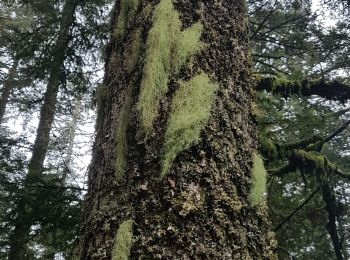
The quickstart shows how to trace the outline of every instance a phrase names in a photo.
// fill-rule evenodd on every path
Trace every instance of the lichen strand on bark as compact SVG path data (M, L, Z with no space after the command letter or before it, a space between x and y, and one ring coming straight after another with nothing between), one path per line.
M122 222L117 231L112 251L111 259L114 260L126 260L129 258L131 245L132 245L132 220L127 220Z
M217 85L213 84L205 73L194 76L189 82L180 82L180 87L176 92L171 105L171 109L166 129L162 162L161 177L164 177L171 166L172 161L174 160L179 153L193 145L200 140L200 135L201 131L207 122L209 118L216 91L218 87Z
M250 199L251 203L253 206L257 206L259 204L263 201L264 194L266 191L266 179L267 173L265 169L263 161L260 155L259 155L255 153L253 155L253 159L252 180L252 185L250 193Z
M94 146L93 157L89 173L89 191L87 196L85 220L80 246L80 259L111 259L114 240L118 228L125 219L133 219L133 242L128 259L274 259L273 244L266 217L266 210L263 206L254 208L250 206L249 199L252 164L251 156L256 147L255 130L251 119L250 110L253 94L249 85L250 71L250 63L248 58L247 29L244 0L203 1L174 0L174 5L178 13L184 30L199 22L204 26L201 39L205 47L192 58L191 66L183 66L178 72L169 76L168 88L159 105L158 115L154 120L154 132L146 142L138 132L142 125L135 103L139 98L143 70L139 65L129 74L123 64L133 30L140 29L143 44L152 26L152 19L145 19L143 13L153 12L159 1L141 1L134 20L128 24L123 41L110 44L109 62L107 66L105 84L111 91L104 110L103 127L99 128ZM165 177L160 179L162 152L164 137L173 99L181 81L187 82L202 71L207 74L211 80L219 86L209 120L201 133L199 141L186 150L179 153ZM126 138L127 147L126 156L127 161L123 181L115 182L115 134L118 128L118 122L131 81L132 83L132 104ZM145 49L141 48L140 54L141 60L145 60Z
M135 70L140 59L134 53L142 51L142 38L144 27L140 25L140 18L136 18L125 24L125 35L123 40L112 38L107 51L106 70L103 92L101 106L96 128L97 134L93 148L93 156L89 171L89 191L86 198L83 233L76 251L80 259L111 259L113 245L118 227L124 219L130 219L130 205L128 201L128 188L123 178L125 171L125 149L127 142L128 135L126 129L127 123L124 118L132 121L133 112L131 107L135 105L133 99L135 86L139 85L140 72ZM114 17L120 12L116 7ZM128 60L131 54L134 60ZM122 160L122 167L117 164ZM145 8L140 4L139 10ZM116 24L112 22L115 29Z
M114 30L113 36L118 40L122 40L125 34L126 29L128 22L132 19L133 19L139 5L139 0L119 0L120 4L119 13Z
M199 39L202 31L202 25L199 23L194 24L186 30L181 31L181 22L179 18L179 14L174 8L172 0L160 0L155 9L154 14L154 20L147 37L145 59L145 63L143 71L138 107L141 116L142 130L147 136L152 134L152 130L153 123L158 114L160 103L169 89L169 79L172 74L176 74L181 67L187 60L190 57L195 54L201 49L202 45Z

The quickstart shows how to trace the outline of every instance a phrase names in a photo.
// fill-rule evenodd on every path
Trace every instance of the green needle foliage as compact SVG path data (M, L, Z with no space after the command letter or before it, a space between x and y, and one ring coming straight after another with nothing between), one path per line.
M171 112L165 136L164 159L163 157L161 176L164 176L170 167L172 162L179 153L189 147L200 139L200 131L208 121L215 95L214 94L218 87L217 85L211 82L207 74L201 73L193 78L188 82L181 82L180 86L173 99Z

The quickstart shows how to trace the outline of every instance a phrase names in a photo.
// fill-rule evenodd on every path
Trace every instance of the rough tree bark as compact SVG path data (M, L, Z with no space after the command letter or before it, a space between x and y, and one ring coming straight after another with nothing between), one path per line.
M188 0L132 1L117 0L113 22L113 35L109 46L104 85L98 89L98 118L96 128L97 132L89 174L89 188L86 200L85 216L79 248L81 259L274 259L275 242L268 223L265 203L253 207L249 199L251 185L252 157L257 145L255 128L251 114L251 107L254 97L250 77L250 59L248 55L248 33L245 0L206 0L192 1ZM196 114L206 110L211 103L210 115L207 119ZM216 89L212 103L206 95ZM187 57L176 63L181 55ZM200 38L200 44L195 44L196 38ZM200 92L196 92L196 88L205 88ZM178 13L181 23L176 19ZM176 26L181 28L178 33ZM193 134L194 138L187 137Z
M54 118L58 92L62 79L62 71L64 64L66 50L68 46L70 33L70 28L74 21L74 15L78 0L67 0L64 6L60 23L60 28L52 56L52 61L49 68L49 78L44 97L44 102L41 108L40 114L40 118L32 153L32 156L29 162L28 171L27 175L24 181L24 188L16 206L17 216L15 220L15 228L10 237L10 243L9 260L26 259L26 250L29 239L29 235L30 229L33 223L33 216L35 213L35 202L30 194L35 192L35 188L28 187L43 182L42 177L43 165L48 147L50 132Z

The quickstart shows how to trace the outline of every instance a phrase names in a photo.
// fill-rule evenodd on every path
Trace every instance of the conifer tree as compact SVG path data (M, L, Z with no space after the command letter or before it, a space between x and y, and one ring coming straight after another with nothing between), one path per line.
M43 183L43 178L42 174L44 161L48 147L50 132L54 118L57 99L57 95L62 79L62 73L65 57L65 53L67 49L70 35L70 28L74 21L74 17L75 9L77 5L77 1L66 1L63 10L60 23L60 30L53 51L51 64L49 70L49 77L44 98L44 102L41 109L40 118L31 158L29 162L28 171L25 181L25 186L31 186ZM26 246L29 241L29 237L30 229L33 223L33 213L35 210L35 206L31 197L24 191L17 204L17 214L15 224L15 228L10 238L10 243L9 260L25 259L26 255Z
M263 162L256 152L256 134L251 115L251 107L254 95L250 72L251 63L248 54L248 28L245 1L237 0L210 1L168 0L152 1L116 1L114 14L112 36L108 49L104 84L97 89L98 117L96 126L97 132L89 174L89 189L86 202L85 215L79 250L81 259L274 259L274 240L269 228L266 209L264 205L264 176Z

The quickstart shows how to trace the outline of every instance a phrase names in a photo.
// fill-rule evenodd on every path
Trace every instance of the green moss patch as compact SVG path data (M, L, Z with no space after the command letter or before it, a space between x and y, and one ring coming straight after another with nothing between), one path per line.
M120 3L120 10L116 25L114 31L113 35L116 39L120 39L124 37L125 33L125 31L128 21L132 19L134 17L135 13L136 12L139 5L139 0L121 0Z
M131 35L130 43L130 47L127 47L125 52L124 57L126 58L124 63L126 68L126 70L129 74L130 73L134 70L137 63L139 59L141 46L141 30L137 29L139 30L135 30Z
M164 96L168 89L168 84L169 76L180 68L190 55L192 55L199 51L202 45L199 40L201 33L202 27L199 23L182 32L180 31L181 25L178 12L174 8L172 0L161 0L155 9L153 25L149 32L146 44L146 54L145 63L141 85L141 89L140 98L138 104L138 109L141 115L142 123L145 133L148 134L152 129L154 118L156 117L160 101Z
M131 109L131 91L129 91L126 98L125 102L122 108L121 109L118 119L116 135L115 139L116 145L116 149L115 172L115 176L117 181L121 181L124 176L126 164L126 151L127 147L126 140L126 133L129 122L129 120Z
M132 245L132 220L127 220L123 222L122 222L119 227L116 234L114 244L112 251L112 255L111 259L114 260L127 260L129 256L131 247Z
M252 181L252 185L250 193L250 201L253 206L255 206L262 202L266 188L266 183L267 173L265 169L263 161L260 155L254 153L253 156L253 164Z
M189 28L181 32L177 40L174 53L175 53L175 56L173 62L173 68L175 72L179 72L178 71L185 63L188 58L194 55L201 49L203 45L200 41L200 39L203 29L203 25L200 23L196 23Z
M209 118L214 97L214 94L218 87L217 85L211 82L207 74L201 73L187 82L181 82L180 87L175 94L173 99L171 111L165 135L164 158L163 157L161 176L164 176L170 167L172 162L180 152L188 148L199 140L201 130L207 122Z

